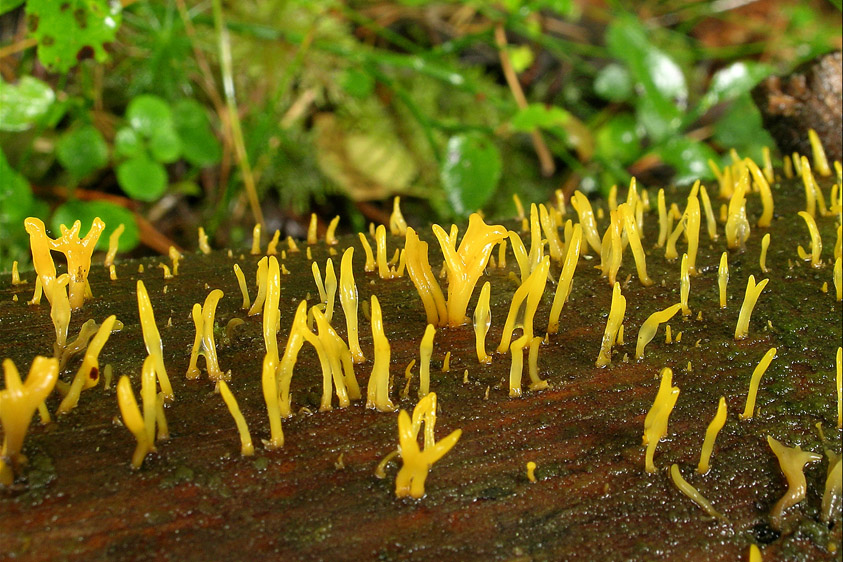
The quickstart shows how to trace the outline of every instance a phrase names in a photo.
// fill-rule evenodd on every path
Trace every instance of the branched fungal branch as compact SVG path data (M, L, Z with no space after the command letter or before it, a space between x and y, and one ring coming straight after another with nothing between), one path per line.
M749 323L751 316L753 310L761 293L768 283L769 279L765 279L756 285L754 276L750 274L747 284L744 300L742 304L734 336L736 340L744 339L748 336Z
M339 296L346 322L348 345L353 363L360 363L366 360L359 343L358 316L358 290L353 276L352 261L354 249L350 247L343 254L340 270Z
M493 247L507 236L507 231L503 226L488 226L476 212L469 217L469 225L457 249L456 240L448 236L440 226L433 224L433 231L441 247L448 276L447 325L458 326L467 323L466 311L473 291L489 260ZM440 317L440 325L444 324L444 319Z
M204 356L210 381L230 380L230 371L227 373L222 371L219 366L214 335L214 329L216 308L220 300L223 296L223 292L218 289L214 289L208 294L202 307L202 336L200 353Z
M405 236L407 229L407 225L400 208L400 196L395 196L393 202L393 210L390 216L389 223L390 232L392 235Z
M821 455L808 451L802 451L800 446L790 448L768 435L767 442L779 461L780 467L787 480L788 488L784 496L777 501L770 514L771 526L777 530L781 529L785 510L802 501L805 497L807 486L804 470L805 465L822 459Z
M25 382L21 382L20 373L11 359L5 359L2 364L5 378L5 388L0 391L0 422L3 428L3 444L0 453L0 485L10 486L13 482L15 473L25 460L21 452L26 434L34 413L52 391L58 379L58 359L37 356L33 361Z
M425 309L428 324L432 324L437 326L446 325L448 313L444 296L429 263L428 256L428 243L420 240L414 229L408 227L405 236L405 250L407 271L421 298Z
M434 439L434 428L436 421L436 393L430 393L419 401L413 411L412 417L404 410L399 411L398 420L399 452L403 464L396 477L396 497L409 497L419 499L425 495L424 485L431 466L454 447L463 432L459 428L438 442ZM419 448L418 437L423 422L425 425L423 450Z
M802 259L806 261L810 260L812 267L817 268L822 266L821 256L822 248L822 242L817 225L813 217L805 211L801 211L797 214L803 218L809 231L811 239L811 255L807 254L801 245L797 246L798 255Z
M376 296L372 294L371 301L371 324L374 347L374 361L367 388L366 408L376 408L381 411L392 411L396 409L389 396L389 373L391 349L383 328L383 319L381 307Z
M81 392L94 387L99 382L99 363L98 356L111 334L116 322L116 316L111 315L104 321L87 347L83 362L76 373L69 390L60 404L56 412L59 415L67 413L77 405Z
M507 318L504 325L500 344L497 349L497 353L505 353L510 347L510 342L516 321L516 317L521 306L525 301L523 323L523 333L527 343L532 339L534 327L533 322L537 308L546 285L550 263L550 257L546 256L520 287L516 290L511 302Z

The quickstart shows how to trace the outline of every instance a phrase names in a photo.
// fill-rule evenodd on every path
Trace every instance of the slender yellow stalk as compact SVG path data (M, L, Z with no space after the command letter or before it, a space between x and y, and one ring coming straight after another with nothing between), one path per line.
M592 207L586 196L578 190L574 192L571 203L578 214L580 223L582 225L584 236L589 246L591 246L598 255L600 254L602 247Z
M250 253L253 255L261 255L261 247L260 243L261 237L261 224L257 223L253 228L252 244Z
M341 338L332 327L323 313L317 307L313 307L311 311L318 327L318 335L331 369L331 376L340 408L345 408L350 404L348 388L346 381L352 382L359 397L359 390L353 370L344 378L342 363L343 351L347 352L347 348ZM323 385L323 406L320 410L330 410L331 385L329 380L327 385Z
M208 241L208 237L203 227L199 226L198 229L198 245L200 250L204 255L208 255L212 252Z
M532 391L536 391L545 389L549 386L547 381L540 379L538 372L538 353L543 339L539 336L535 336L529 341L528 367L528 371L531 381L529 388Z
M564 258L563 250L564 246L558 234L558 225L555 219L555 213L549 212L546 206L542 204L538 206L539 212L539 217L543 231L547 239L551 258L558 263Z
M770 233L766 233L762 239L760 259L759 262L760 268L763 273L768 273L769 271L766 265L766 259L771 239Z
M400 196L395 196L393 202L393 210L390 216L389 225L391 234L399 236L405 236L407 228L407 224L400 207Z
M266 284L267 278L268 258L265 256L258 261L258 265L256 273L256 282L258 286L257 294L248 312L249 317L259 314L263 309L266 296L266 292L267 288Z
M224 380L219 380L218 385L219 391L230 413L234 419L239 433L241 444L241 456L250 456L254 454L254 448L247 424L237 402L228 385Z
M278 355L277 334L279 321L280 283L280 271L279 264L275 256L269 256L268 265L266 275L266 295L264 303L262 323L262 329L265 346L267 354L272 356L274 364L278 363Z
M326 297L325 316L329 324L332 320L334 307L338 286L337 278L333 264L332 259L328 258L326 265L325 286Z
M736 327L735 334L735 339L737 340L746 338L748 334L749 324L750 318L753 310L761 293L768 283L769 279L765 279L756 285L754 276L750 275L745 293L745 297L740 310L739 317Z
M531 271L529 257L525 246L518 233L509 230L508 236L512 246L514 256L519 267L519 270L521 283L525 282Z
M251 303L246 282L245 277L242 270L238 264L234 264L233 268L243 299L241 308L244 310L249 310Z
M811 266L817 268L822 266L821 256L822 248L822 242L815 220L811 215L804 211L801 211L797 214L804 219L810 234L811 240L811 254L809 255L805 252L801 245L797 247L798 254L801 259L811 261Z
M683 316L690 316L692 312L688 305L690 289L690 284L689 261L688 254L683 254L680 267L680 303L682 307L682 312Z
M407 272L424 304L428 324L439 325L447 324L447 307L444 296L434 274L431 269L428 258L428 243L420 241L414 229L408 227L405 236L405 251Z
M481 364L488 364L492 362L492 357L486 353L485 345L485 341L491 322L490 297L490 282L487 281L482 288L473 316L473 324L475 336L476 351L478 360Z
M154 360L150 355L143 362L141 378L141 393L143 420L147 441L154 446L155 440L156 412L157 398L158 395L157 390Z
M277 250L277 246L280 240L280 230L276 229L273 234L271 239L267 246L266 255L277 255L278 251Z
M833 272L833 280L836 292L836 299L839 303L843 298L843 267L841 264L842 260L841 257L837 257L835 261Z
M546 285L550 261L550 257L546 256L536 269L516 291L512 299L503 330L500 344L497 349L497 353L505 353L510 347L510 343L518 312L522 304L526 300L523 322L523 331L527 343L532 339L534 327L533 322L537 308Z
M763 375L776 355L776 348L770 348L763 357L755 369L751 377L749 389L744 411L740 415L740 419L749 419L753 417L756 398L760 380Z
M645 457L645 469L649 474L656 471L653 460L656 446L661 439L666 435L669 416L677 401L681 389L672 386L672 378L673 372L669 367L661 370L661 382L653 405L645 417L644 426L643 444L647 447Z
M316 213L312 213L310 219L308 228L306 241L307 245L315 245L318 241L318 221Z
M381 411L392 411L396 409L389 396L389 371L391 351L390 346L384 332L382 311L377 296L371 295L371 323L374 347L374 361L367 388L367 408L376 408Z
M530 338L523 334L522 336L513 341L509 348L511 355L511 363L509 379L509 397L520 397L522 394L521 382L523 371L523 352L525 347L530 343Z
M621 204L618 209L620 216L624 222L624 227L634 258L640 283L644 286L651 286L654 282L647 274L645 253L639 236L639 232L634 214L631 208L628 204Z
M808 131L808 136L812 151L814 166L819 174L826 177L832 175L832 172L822 143L816 132L812 127Z
M57 415L65 414L71 411L78 403L82 390L92 388L99 382L99 363L98 356L111 334L116 321L116 315L111 315L103 321L87 348L83 361L76 374L67 393L56 411Z
M429 393L430 379L430 364L433 348L433 343L436 330L432 324L428 324L425 330L420 346L420 353L419 374L420 378L419 393L419 398L423 398Z
M341 262L340 270L339 297L345 318L349 348L353 362L358 364L366 360L359 342L358 317L358 292L353 273L352 263L354 248L350 246L344 253Z
M823 194L812 172L811 166L807 158L802 155L800 165L802 178L806 196L806 210L812 217L816 216L816 211L818 205L821 217L826 215L826 207Z
M678 489L695 503L709 515L718 519L723 517L713 508L711 504L700 492L684 479L677 464L671 464L670 472L671 478Z
M727 417L727 408L725 398L721 396L719 400L717 411L714 417L708 426L702 447L697 472L700 474L705 474L709 471L710 460L717 436L724 425Z
M838 429L843 428L843 348L839 347L836 356L836 380L837 402L837 425Z
M137 443L132 459L132 465L135 469L140 468L145 457L149 453L154 451L154 445L148 440L143 418L134 395L129 378L124 375L120 379L117 385L117 395L118 403L124 425L133 435L136 439Z
M202 341L202 353L205 358L209 379L212 381L229 380L230 376L230 372L226 373L221 370L219 366L214 337L214 327L216 307L219 301L224 295L222 291L218 289L214 289L208 294L202 307L203 320L202 325L203 330Z
M701 185L700 188L700 196L705 214L706 223L709 239L713 241L719 238L716 225L716 220L709 195L705 187Z
M670 320L682 307L680 302L663 310L652 313L643 324L639 331L637 341L635 358L640 360L643 356L645 347L655 336L659 325Z
M174 394L164 365L163 346L155 320L152 306L146 289L142 281L137 280L137 295L139 314L144 342L148 353L153 357L160 386L166 400L171 403L174 399Z
M721 309L726 308L727 304L727 287L729 279L728 256L728 252L723 252L721 256L718 272L718 277L719 299Z
M763 208L762 213L757 222L757 226L761 228L766 228L770 226L773 217L774 207L772 192L769 184L764 174L758 166L752 159L746 158L744 161L750 171L755 182L759 189Z
M664 190L663 188L658 191L657 204L659 220L659 235L657 245L657 247L663 247L667 240L669 229L668 217L665 198Z
M611 350L613 343L617 340L619 332L623 322L626 306L626 299L621 293L621 289L620 284L616 282L613 288L613 292L611 304L606 326L603 336L600 350L596 362L596 366L601 367L605 366L611 363Z
M325 241L326 245L331 246L338 244L338 241L336 237L336 230L338 226L340 220L340 216L335 216L329 223L325 235Z
M125 224L121 224L113 230L109 237L109 241L107 253L104 262L104 267L110 267L114 262L119 246L119 239L125 228Z
M567 244L566 257L551 307L547 331L550 334L557 333L559 328L559 319L563 308L571 292L573 276L575 272L579 257L583 234L581 225L578 224L573 227L573 232L570 239Z
M199 378L201 373L197 366L198 356L201 349L203 330L202 306L198 303L194 303L192 310L192 317L195 328L195 336L191 351L188 368L186 374L187 380L194 380Z
M746 193L749 187L749 179L748 172L740 175L734 192L729 201L728 212L725 228L728 248L733 249L743 248L750 234L750 228L746 212Z

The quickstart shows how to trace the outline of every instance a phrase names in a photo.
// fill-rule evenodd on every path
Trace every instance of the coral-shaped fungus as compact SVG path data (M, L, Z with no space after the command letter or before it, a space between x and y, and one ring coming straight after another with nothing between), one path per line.
M413 411L412 417L404 410L399 411L398 422L399 450L403 464L396 477L395 488L397 497L411 496L418 499L425 495L424 485L430 468L456 444L462 432L459 428L437 442L434 437L434 428L436 420L436 409L437 401L435 393L430 393L418 402ZM419 448L418 437L423 422L425 424L423 449Z

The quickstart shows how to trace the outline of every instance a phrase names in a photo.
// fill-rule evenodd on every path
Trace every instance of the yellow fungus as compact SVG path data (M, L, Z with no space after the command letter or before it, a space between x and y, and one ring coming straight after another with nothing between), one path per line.
M535 475L536 463L532 461L528 461L526 464L527 477L530 482L533 483L537 482Z
M448 353L447 351L443 360L442 371L444 373L450 372L450 363L451 353L449 350Z
M354 248L350 246L343 254L340 269L339 296L346 322L348 345L353 363L359 363L365 361L365 357L360 346L358 326L358 293L353 274L352 263Z
M386 455L378 464L374 472L375 478L382 479L386 477L385 469L388 463L392 461L396 457L400 454L400 450L396 449Z
M520 397L522 394L521 382L523 371L523 349L531 342L525 334L513 341L509 347L511 355L511 363L509 379L509 397Z
M78 237L81 226L81 221L76 220L70 230L64 225L60 226L62 236L58 239L49 241L51 249L63 253L67 260L68 273L70 280L68 287L70 304L72 309L78 309L82 307L86 294L89 289L87 278L90 268L92 254L100 236L106 225L97 216L94 220L88 234L82 239Z
M770 183L774 183L775 179L773 166L771 158L771 153L769 147L763 145L762 149L763 171L765 179Z
M710 460L717 435L724 425L727 417L727 408L725 398L721 396L719 400L717 411L714 417L708 426L702 447L700 456L700 460L696 469L699 474L706 474L709 470Z
M586 196L578 190L574 192L571 202L578 214L580 223L582 226L584 236L589 246L591 246L598 255L600 254L602 247L600 238L597 229L592 207Z
M375 271L376 267L376 263L373 254L371 246L368 241L365 235L361 231L358 236L360 240L366 257L366 261L364 267L364 271L369 272Z
M294 239L290 236L288 235L286 238L287 247L287 251L288 251L292 253L296 253L300 251L297 244Z
M525 246L519 235L513 231L509 231L508 236L512 246L513 253L519 268L521 283L525 282L531 271L529 257Z
M840 258L843 253L843 224L839 224L837 228L837 232L836 241L833 253L833 257L836 259Z
M228 380L231 374L223 372L219 367L214 336L214 319L217 305L219 301L223 296L223 292L218 289L214 289L208 294L202 307L202 337L201 352L205 359L209 378L211 381Z
M763 208L762 213L757 222L757 226L763 228L769 227L773 218L774 206L772 192L769 184L764 174L758 166L753 160L746 158L745 162L752 175L755 182L759 189Z
M841 264L841 259L839 256L835 261L833 272L833 280L836 292L836 299L839 303L843 298L843 267Z
M219 380L217 384L221 395L230 413L234 419L239 433L241 444L241 456L250 456L254 454L254 448L247 424L235 398L225 380Z
M838 429L843 428L843 348L839 347L836 356L836 379L837 401L837 425Z
M124 425L133 435L136 439L137 443L132 459L132 464L133 468L140 468L145 457L149 453L154 451L154 445L148 440L143 419L128 377L124 375L119 380L117 386L117 395L118 403Z
M430 382L430 361L433 349L433 342L436 330L432 324L428 324L426 328L420 344L420 351L419 374L420 378L419 393L419 398L422 398L428 394Z
M550 256L545 256L539 265L516 291L512 298L508 314L504 326L500 344L497 349L497 353L504 353L509 347L518 312L525 300L524 314L522 323L524 336L527 342L532 339L534 329L533 322L537 308L546 285L550 264Z
M669 227L665 198L664 189L660 189L658 193L657 202L659 221L659 233L657 247L663 247L667 240Z
M310 219L308 228L306 241L307 245L312 245L318 243L317 219L317 215L314 213L312 213Z
M821 506L821 520L826 523L840 518L841 497L843 496L843 468L840 455L829 455L829 463Z
M750 384L744 411L740 415L740 419L749 419L753 417L756 398L760 380L763 375L776 355L776 348L770 348L756 367L751 377Z
M396 497L410 496L417 499L425 496L424 485L431 466L455 446L462 432L459 428L437 442L434 438L434 428L436 421L436 393L430 393L419 401L413 411L412 417L404 410L400 410L398 418L399 451L403 464L396 477ZM418 437L423 422L425 425L423 450L419 448Z
M109 237L108 249L104 261L104 266L109 267L114 264L114 259L118 250L119 244L119 239L125 228L125 224L121 224L113 230Z
M284 264L281 264L281 273L285 275L290 275L291 272L288 270Z
M179 264L183 256L174 246L170 246L168 250L168 255L172 262L172 272L174 276L178 276L179 272Z
M617 209L617 193L618 189L616 184L613 184L610 188L607 199L607 204L610 211L613 211Z
M547 333L557 333L559 326L559 319L563 308L571 292L573 276L578 262L582 240L582 228L580 224L573 226L573 231L570 239L567 244L566 256L561 275L554 296L549 317Z
M826 215L826 208L823 194L812 172L811 166L807 158L803 156L800 163L801 173L806 196L806 210L812 217L816 216L816 209L819 205L819 211L821 216Z
M110 280L114 281L118 279L117 278L116 268L113 264L109 266L109 274ZM40 282L40 279L36 280Z
M138 273L143 273L144 271L144 267L142 263L138 265Z
M665 343L668 344L674 343L673 342L671 328L672 327L668 324L665 328Z
M611 304L606 326L603 336L600 350L596 362L596 366L602 367L611 363L611 350L613 343L617 340L619 332L621 328L626 308L626 298L621 293L621 289L620 284L616 282L613 288L613 292Z
M653 460L655 449L659 441L666 435L668 420L680 392L679 387L672 387L672 378L673 372L669 367L661 370L661 382L653 405L645 417L644 426L643 444L647 446L645 458L645 468L647 472L652 473L656 471Z
M223 336L223 345L229 345L233 337L234 332L236 328L244 324L246 322L241 318L231 318L226 324Z
M278 262L276 256L270 256L268 262L266 274L266 295L264 303L262 323L262 329L265 346L267 354L272 356L273 362L277 364L278 360L277 335L279 320L280 282L280 271Z
M747 172L740 176L733 194L729 201L728 212L725 228L728 248L732 249L743 248L750 234L750 228L746 212L746 193L749 187L749 178Z
M279 242L280 238L280 230L276 229L273 234L271 239L267 246L266 255L277 255L277 246Z
M311 265L311 269L312 273L319 295L320 301L324 304L327 300L327 296L324 284L320 270L317 263L314 261Z
M498 267L502 269L506 269L506 259L507 239L503 239L499 244L498 249Z
M201 252L205 255L211 254L211 249L208 242L208 237L203 227L199 226L198 229L198 245Z
M396 196L393 200L393 210L390 216L389 222L390 232L392 235L403 236L406 234L407 226L406 220L405 220L400 208L400 197Z
M718 277L719 299L721 309L726 308L727 304L727 287L729 279L728 256L728 252L723 252L721 256L720 263L718 269Z
M405 251L407 272L424 304L428 324L441 325L447 323L447 306L440 287L431 269L428 258L428 243L420 241L414 229L408 227L405 236Z
M689 259L687 254L683 254L680 267L680 303L682 306L682 312L683 316L690 316L692 312L688 304L690 289Z
M163 279L168 280L173 278L173 276L170 269L166 264L159 262L158 267L162 269L163 271Z
M530 236L529 267L530 272L534 271L544 256L543 251L544 244L542 241L542 233L537 206L531 203L530 218Z
M621 264L623 251L621 234L622 224L617 211L611 211L610 216L610 222L608 226L602 242L601 263L602 275L607 276L609 281L610 285L614 285Z
M47 296L48 302L52 303L52 296L53 284L57 277L55 265L50 250L51 249L50 240L46 233L46 228L43 222L39 219L30 217L24 220L25 229L30 238L30 245L33 263L37 275L41 282L44 292Z
M705 187L701 185L700 188L700 196L705 214L706 223L709 239L713 241L719 238L717 231L715 216L709 196Z
M760 551L757 545L751 543L749 550L748 558L748 562L764 562Z
M565 203L565 199L563 191L560 189L556 189L554 193L557 209L556 209L559 216L560 217L564 216L567 211Z
M374 361L367 388L367 408L376 408L381 411L392 411L396 408L389 397L389 372L391 349L383 328L383 319L381 307L376 296L372 294L371 301L371 323L374 347Z
M494 246L500 242L508 233L504 227L496 225L487 225L477 212L469 216L469 225L457 249L455 240L449 239L442 228L433 224L433 231L441 247L448 276L447 319L450 326L458 326L467 323L466 312L472 294L477 282L485 269Z
M313 259L312 256L311 248L308 246L305 251L306 257L308 260L312 260Z
M618 329L617 336L615 341L615 345L624 345L624 326L625 325L621 324Z
M69 392L65 396L55 414L60 415L67 413L77 405L82 390L91 388L96 385L99 379L99 364L98 357L101 350L111 334L116 321L116 316L112 315L103 321L87 348L83 361L72 381Z
M342 339L332 327L322 312L315 306L311 310L318 328L318 337L330 368L330 376L325 379L323 371L323 393L320 411L326 411L331 409L331 379L336 392L340 408L348 407L351 398L357 399L361 396L354 373L349 351Z
M154 360L151 356L147 356L143 363L141 377L141 393L143 420L147 441L150 445L154 447L155 439L156 413L157 400L156 377L154 364Z
M810 259L812 267L821 267L822 263L821 261L822 243L821 238L815 220L811 215L804 211L801 211L797 214L804 219L810 234L811 240L811 254L809 255L805 252L801 245L797 247L800 258L806 261Z
M186 374L187 380L194 380L200 377L201 374L197 366L198 355L201 349L201 345L203 332L202 323L202 305L195 303L192 309L192 317L195 329L195 336L191 351L188 368Z
M2 364L5 378L5 388L0 391L0 422L3 428L3 443L0 452L0 485L10 486L14 480L14 475L23 459L21 452L27 431L35 412L52 391L58 379L59 364L57 359L37 356L33 361L25 382L21 381L19 372L11 359L5 359Z
M517 194L513 194L513 201L516 208L516 213L517 213L515 218L520 221L525 219L525 215L524 208L520 199Z
M52 293L51 317L56 333L56 341L54 345L55 355L59 355L64 349L66 342L71 314L71 308L66 287L69 281L69 275L63 274L51 282Z
M157 326L155 322L154 313L147 291L142 281L138 279L137 284L137 295L139 314L144 342L148 352L154 359L156 372L159 380L159 383L167 401L172 401L174 397L173 391L164 365L163 346Z
M618 212L624 223L624 229L627 235L628 241L633 254L640 283L644 286L649 286L655 282L648 277L646 267L646 259L644 250L639 235L639 230L631 207L627 203L619 205Z
M330 221L326 230L325 237L325 241L326 245L331 246L335 245L339 242L336 237L336 230L338 226L340 220L340 216L336 216Z
M754 276L750 275L745 293L745 297L740 310L739 317L736 327L735 334L735 339L737 340L746 338L748 334L749 324L750 318L753 310L761 293L768 283L769 279L765 279L756 285Z
M762 239L761 248L761 252L759 262L760 268L763 273L768 273L769 271L766 265L766 259L769 246L771 239L770 233L766 233Z
M667 322L681 309L682 305L678 303L663 310L652 313L643 324L639 331L637 341L635 358L640 360L643 356L645 346L655 337L659 324Z
M671 464L670 472L671 478L678 489L700 507L704 511L712 517L719 519L723 517L715 510L711 504L700 492L684 479L677 464Z
M110 389L113 376L113 368L111 364L106 364L103 370L104 390L109 390Z
M257 315L262 311L266 297L267 285L267 278L268 258L265 256L258 261L256 275L256 282L258 286L257 294L247 314L251 316Z
M490 282L487 281L482 288L473 316L473 324L475 336L476 351L478 360L481 364L487 364L491 363L492 359L486 352L485 345L485 341L491 322L490 297Z
M337 278L333 264L332 259L329 257L326 263L325 288L326 297L325 304L325 314L326 318L329 323L332 321L334 307L338 286Z
M529 389L532 391L536 391L548 388L548 384L546 380L541 380L538 373L538 352L543 339L538 336L534 336L529 343L528 364L528 371L531 381Z
M814 166L819 174L823 176L830 176L832 172L829 166L826 154L821 141L814 129L810 128L808 131L808 136L812 151Z
M43 289L40 277L36 277L34 291L32 300L27 301L27 304L32 305L40 305L41 296L42 296Z
M277 371L278 384L280 391L280 400L279 405L282 417L289 417L292 413L290 405L290 385L294 368L299 352L305 341L309 343L316 349L323 375L323 402L325 397L325 388L328 387L328 403L326 407L330 408L330 387L332 374L330 365L320 339L307 328L307 300L302 300L296 311L288 337L284 353L279 363Z
M563 254L564 246L558 234L558 227L553 213L548 211L544 204L538 206L539 212L539 220L548 242L550 257L557 262L561 262L564 256Z
M808 451L802 451L800 446L792 448L785 446L768 435L767 442L778 459L782 471L786 478L788 486L787 492L775 504L770 514L771 525L775 530L780 530L785 510L797 504L805 498L807 486L804 470L805 465L822 459L821 455Z
M248 310L251 303L245 278L241 268L238 264L234 264L233 268L243 299L241 308L244 310Z
M260 243L261 235L261 224L259 223L253 227L252 240L252 244L250 253L253 255L261 255L261 247Z

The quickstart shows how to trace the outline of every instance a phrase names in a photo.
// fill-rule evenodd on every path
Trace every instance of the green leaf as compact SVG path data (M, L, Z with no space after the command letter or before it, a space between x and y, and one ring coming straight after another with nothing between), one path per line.
M723 116L715 122L713 139L724 148L735 148L741 156L749 157L757 162L761 162L762 156L762 148L774 146L774 142L768 132L763 128L761 115L751 98L749 93L744 93L735 100Z
M743 94L748 92L760 81L771 74L772 69L769 65L748 61L734 63L716 72L713 76L708 91L702 99L697 109L698 115L702 115L713 106L724 101L732 100Z
M48 113L55 99L55 94L49 85L31 76L23 76L16 85L7 83L0 78L0 130L11 131L20 131L28 128L35 124Z
M602 98L615 103L626 101L631 98L633 92L632 85L632 80L628 70L622 65L615 63L611 63L600 70L595 79L594 86L595 92Z
M550 106L542 104L532 104L518 111L511 120L511 126L515 131L526 132L530 132L537 128L546 129L563 126L568 122L570 115L566 110L556 106Z
M676 175L673 181L677 184L686 184L699 179L708 179L713 177L708 165L708 159L718 160L717 153L706 144L684 137L674 137L655 150L662 160L676 169Z
M149 145L151 153L154 159L162 163L172 163L178 159L182 151L182 146L181 141L173 126L156 129L151 138Z
M360 69L352 67L346 70L343 74L340 83L344 91L350 95L357 98L364 99L371 95L374 90L375 82L371 74Z
M445 157L440 170L440 178L443 188L455 214L464 215L482 208L494 193L500 179L502 165L500 151L487 137L476 134L457 134L448 140Z
M521 73L532 65L534 58L534 54L528 45L518 45L514 46L509 46L508 52L513 69L516 73Z
M604 160L615 161L622 165L628 164L636 160L641 153L641 138L643 132L632 115L628 113L621 113L611 119L596 132L596 148L598 157Z
M631 16L622 16L614 19L607 32L607 44L611 53L616 57L625 62L635 83L640 89L642 94L635 105L646 118L642 123L654 141L662 141L681 127L681 109L687 101L687 85L681 69L669 56L654 46L649 40L647 31L639 21Z
M219 162L221 157L221 146L211 127L205 108L194 99L184 99L175 103L173 107L173 119L175 128L181 140L183 157L191 164L198 167L210 166Z
M0 0L0 15L8 12L18 7L23 4L25 0Z
M139 156L128 159L117 167L117 179L120 186L130 197L142 201L155 201L163 194L167 187L167 173L163 166L145 156Z
M93 125L84 125L66 132L59 140L57 146L56 155L59 162L71 175L77 181L106 165L108 161L108 147L101 133Z
M60 232L60 225L70 226L77 220L81 221L83 234L91 225L95 217L99 217L105 224L105 229L98 240L96 248L100 250L107 250L110 235L120 224L124 224L124 230L119 239L118 246L119 251L128 251L136 247L140 241L139 230L132 212L111 202L99 200L93 201L82 201L73 199L66 202L56 209L50 221L51 227L54 232Z
M136 130L130 127L122 127L116 132L114 144L115 151L119 156L130 157L139 156L143 154L145 149L144 143L138 134Z
M38 42L37 55L42 64L53 72L64 73L77 64L80 59L93 57L100 62L104 62L108 57L103 45L114 40L121 21L121 3L104 0L29 0L26 4L26 10L30 37L35 38Z
M170 128L173 126L172 115L170 108L166 101L159 97L152 95L141 95L132 99L126 111L126 116L131 126L139 133L143 136L149 138L159 129Z
M20 174L10 166L2 150L0 150L0 225L13 228L22 228L22 222L28 215L33 203L33 195L28 181Z

